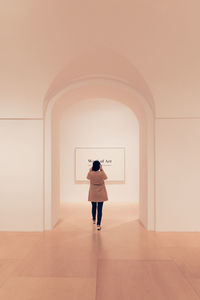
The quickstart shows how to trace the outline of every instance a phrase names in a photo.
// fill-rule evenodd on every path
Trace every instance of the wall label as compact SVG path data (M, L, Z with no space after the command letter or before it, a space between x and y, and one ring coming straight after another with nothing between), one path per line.
M95 147L87 148L76 147L75 150L75 182L81 183L82 182L87 182L87 174L89 170L92 166L94 160L99 160L102 165L104 170L108 177L108 181L116 182L125 183L125 147L115 147L117 148L112 147L102 148L104 147L99 148Z
M103 167L104 166L112 166L112 159L101 159L99 160ZM92 166L94 160L92 159L88 159L88 166Z

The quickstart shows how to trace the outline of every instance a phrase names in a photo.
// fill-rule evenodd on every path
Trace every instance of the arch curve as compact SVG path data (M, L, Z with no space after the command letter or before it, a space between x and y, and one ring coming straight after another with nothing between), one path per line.
M121 102L129 107L134 112L137 117L139 122L140 142L140 219L145 228L149 230L155 230L155 212L154 189L154 113L148 101L136 90L129 85L121 81L108 78L93 77L82 80L76 80L72 83L61 90L50 99L47 103L44 115L45 123L44 131L45 143L45 151L44 155L45 159L44 177L45 185L45 229L50 229L54 226L55 222L52 222L52 203L51 186L52 182L51 169L51 160L52 156L51 151L51 117L54 105L60 99L64 96L69 104L78 101L91 98L107 98Z
M94 51L86 52L81 55L77 57L66 65L55 77L52 81L46 93L43 104L43 110L45 111L48 105L49 101L68 86L75 84L78 82L83 81L97 79L103 79L118 82L128 86L138 92L144 98L145 98L154 115L155 107L152 93L150 88L148 84L142 75L136 67L127 58L113 50L101 47L97 47L99 48Z

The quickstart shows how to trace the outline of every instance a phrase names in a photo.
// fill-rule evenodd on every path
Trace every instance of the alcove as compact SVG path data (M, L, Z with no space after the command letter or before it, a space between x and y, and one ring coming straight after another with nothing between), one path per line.
M123 148L124 152L124 162L121 172L124 176L124 180L120 181L112 181L112 176L116 175L111 173L106 183L109 196L109 203L131 203L138 204L139 200L139 126L137 118L131 109L122 103L108 99L85 99L68 105L67 99L63 96L55 103L52 113L52 141L53 155L52 178L54 183L57 182L53 189L54 197L60 198L60 202L86 202L88 195L88 183L86 179L87 172L89 168L84 171L84 181L77 181L75 170L76 161L75 160L75 148L90 148L95 149L103 148L107 149L111 148L113 150L108 150L114 158L114 151L118 148ZM77 168L81 168L80 164Z
M55 150L52 146L52 136L53 132L52 119L52 114L55 103L64 97L66 102L70 105L78 101L89 99L96 99L98 98L109 99L120 102L130 108L137 118L139 126L139 218L144 227L150 230L154 230L155 226L155 216L154 212L155 208L154 197L154 120L152 108L142 95L141 95L129 85L112 78L96 78L83 78L71 83L53 97L48 103L45 113L45 172L44 176L45 184L45 229L51 229L57 222L59 218L59 197L52 192L56 189L52 188L56 183L52 176L52 169L54 165L53 156Z

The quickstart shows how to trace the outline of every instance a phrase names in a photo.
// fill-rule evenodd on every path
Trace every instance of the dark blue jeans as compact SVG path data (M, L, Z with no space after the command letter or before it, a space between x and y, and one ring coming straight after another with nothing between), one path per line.
M103 202L91 202L92 204L92 216L94 221L96 218L96 209L97 211L97 225L101 226L99 225L101 225L102 214Z

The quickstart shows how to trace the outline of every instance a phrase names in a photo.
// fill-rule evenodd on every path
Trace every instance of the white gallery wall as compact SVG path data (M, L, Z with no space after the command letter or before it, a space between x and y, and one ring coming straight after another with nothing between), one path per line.
M196 118L180 118L168 119L165 118L156 120L156 229L159 231L200 231L200 171L200 119Z
M138 122L133 112L126 106L116 101L105 99L95 99L83 100L69 106L65 98L55 106L53 115L54 119L54 148L57 143L57 159L55 156L54 160L59 160L60 164L60 196L61 202L84 202L88 200L88 193L89 183L76 183L74 174L75 168L75 155L74 151L76 147L125 147L125 183L119 183L107 184L107 188L110 202L139 202L139 131ZM55 125L58 129L55 130ZM88 176L86 172L85 177Z
M43 109L45 103L76 79L82 77L109 76L130 85L152 105L155 118L155 164L156 168L155 181L155 218L156 230L165 231L200 231L200 203L199 199L200 165L200 137L200 90L199 86L200 70L200 41L199 37L200 20L199 15L200 1L147 1L131 0L126 2L102 0L100 4L90 0L79 1L50 1L26 0L20 0L20 5L10 1L1 1L0 6L1 31L0 80L0 180L0 230L41 230L43 220L42 176L43 164L42 158L43 148ZM99 146L97 137L88 130L91 114L86 118L82 115L82 126L78 126L78 114L86 111L77 109L77 117L73 120L70 114L67 119L75 126L62 133L71 137L71 146L86 146L93 140L93 145ZM118 146L128 141L129 130L126 126L127 119L120 116L116 125L118 132L111 140L99 130L98 134L104 138L104 143ZM61 175L66 179L67 185L63 182L61 188L63 201L71 200L64 196L72 192L75 187L70 179L72 170L65 171L65 163ZM89 129L96 125L96 119L109 134L109 126L114 129L114 125L102 114L95 117ZM118 186L108 186L112 201L126 196L125 192L126 186L121 187L122 193L118 194ZM76 190L81 201L85 201L88 186L79 185ZM58 191L60 173L55 173L57 176L53 183L53 193ZM82 136L78 145L72 132ZM108 113L114 114L109 105L103 109ZM57 148L53 144L53 152L58 159ZM53 165L58 172L58 160ZM65 153L60 153L64 164ZM70 167L72 169L72 161L67 161ZM68 143L61 140L63 144Z
M0 187L0 230L7 231L39 231L43 230L43 120L0 120L0 137L1 145L0 154Z

